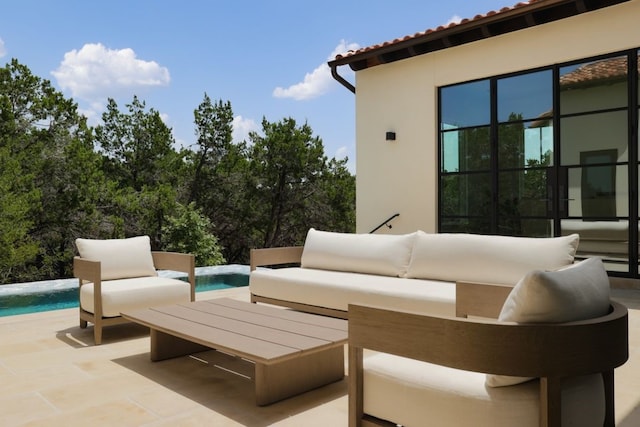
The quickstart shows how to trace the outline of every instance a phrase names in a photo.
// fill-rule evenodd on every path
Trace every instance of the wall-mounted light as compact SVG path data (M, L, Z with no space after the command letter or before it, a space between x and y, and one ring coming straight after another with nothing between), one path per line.
M385 137L386 141L395 141L396 139L396 133L392 131L387 131Z

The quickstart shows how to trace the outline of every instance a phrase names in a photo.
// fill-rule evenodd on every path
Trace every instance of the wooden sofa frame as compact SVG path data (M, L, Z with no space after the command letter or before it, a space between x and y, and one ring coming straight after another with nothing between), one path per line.
M101 263L98 261L93 261L76 256L73 263L74 277L79 278L79 283L78 296L80 293L80 288L87 283L94 283L94 313L83 310L79 303L79 310L80 328L86 328L89 321L94 325L94 340L96 345L101 344L102 338L102 328L108 326L130 322L121 316L115 317L105 317L102 315L101 274ZM190 300L195 302L195 257L191 254L152 251L154 266L157 270L172 270L187 273L190 286Z
M509 322L499 322L484 317L496 317L511 287L470 284L457 284L457 317L440 317L360 305L349 305L349 426L395 426L395 423L370 416L363 411L363 350L368 349L464 370L494 374L540 378L540 426L557 427L561 426L561 394L563 378L596 373L602 373L605 388L606 412L604 426L614 426L614 369L628 360L628 314L625 306L611 301L610 313L605 316L584 321L556 324L520 324ZM488 307L474 299L474 295L491 295L496 299ZM594 344L601 350L595 352Z

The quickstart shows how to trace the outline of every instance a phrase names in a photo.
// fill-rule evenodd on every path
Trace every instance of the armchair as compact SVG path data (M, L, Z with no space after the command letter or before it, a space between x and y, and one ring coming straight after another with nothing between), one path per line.
M458 307L457 313L468 318L441 317L356 305L349 305L349 426L435 425L442 426L609 426L614 426L614 368L623 365L628 357L628 318L625 306L609 300L606 274L598 258L579 267L556 272L533 272L523 278L508 295L497 320L478 316L472 299L464 293L489 288L494 296L504 299L505 288L478 284L458 284L457 304L472 301L469 307Z
M168 252L155 252L150 250L150 240L147 235L125 239L94 240L90 239L76 239L76 246L80 255L74 258L74 277L79 278L79 308L80 328L86 328L89 321L94 325L94 344L101 344L103 327L128 322L119 314L124 311L163 305L195 301L195 260L193 255ZM187 273L188 281L158 276L157 270L173 270Z

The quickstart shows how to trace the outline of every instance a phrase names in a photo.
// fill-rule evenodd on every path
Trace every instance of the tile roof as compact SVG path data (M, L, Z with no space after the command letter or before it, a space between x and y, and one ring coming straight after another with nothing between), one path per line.
M487 17L493 16L533 4L546 1L547 0L530 0L526 2L520 2L510 7L504 7L497 11L490 11L484 14L478 14L471 18L465 18L457 22L453 22L447 25L442 25L435 28L431 28L421 32L418 32L412 35L407 35L403 37L366 47L356 50L351 50L345 53L336 55L336 59L356 55L365 52L378 49L382 47L391 45L437 32L474 22Z
M530 0L482 14L453 23L430 29L400 38L337 55L329 64L335 74L335 68L347 64L355 71L459 45L566 18L583 13L625 2L631 0Z

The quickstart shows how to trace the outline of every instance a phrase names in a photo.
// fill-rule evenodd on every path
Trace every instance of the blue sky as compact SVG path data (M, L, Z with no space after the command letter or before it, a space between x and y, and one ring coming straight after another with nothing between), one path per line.
M324 142L326 156L340 158L348 156L350 169L355 173L355 96L331 78L326 60L348 49L366 47L515 4L512 0L421 0L326 0L319 2L283 0L118 0L102 1L70 0L54 1L21 0L4 3L0 15L0 62L2 66L15 57L36 75L50 80L57 89L74 100L93 126L98 124L108 98L114 98L123 112L135 95L160 113L180 146L189 146L195 143L193 112L203 100L205 92L213 100L230 101L234 112L234 139L246 139L249 131L259 131L263 116L272 123L291 116L300 124L306 122ZM353 82L353 77L344 66L339 72Z

